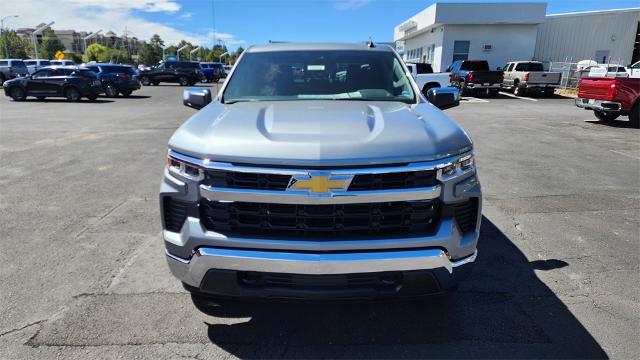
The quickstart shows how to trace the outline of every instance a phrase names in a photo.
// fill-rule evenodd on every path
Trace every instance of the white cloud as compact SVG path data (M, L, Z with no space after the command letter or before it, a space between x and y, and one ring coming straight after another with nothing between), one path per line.
M188 12L186 12L179 15L179 17L184 19L188 19L192 18L193 14L194 13Z
M370 0L342 0L335 3L335 9L341 11L352 10L361 8L367 5L372 1Z
M212 46L214 38L212 32L206 32L198 33L182 31L167 24L151 21L133 13L137 11L154 13L159 12L174 13L180 10L180 5L172 0L58 0L53 3L49 0L30 0L28 1L0 1L0 14L19 14L20 18L12 18L5 21L5 25L11 28L28 27L34 27L41 23L55 22L52 28L56 30L96 31L101 28L105 32L110 30L120 35L126 27L130 34L139 38L147 40L154 34L159 34L166 44L176 44L183 39L198 45ZM226 33L216 33L216 38L224 41L229 45L237 45L245 42L236 38L234 35ZM46 9L46 11L37 11L37 9Z

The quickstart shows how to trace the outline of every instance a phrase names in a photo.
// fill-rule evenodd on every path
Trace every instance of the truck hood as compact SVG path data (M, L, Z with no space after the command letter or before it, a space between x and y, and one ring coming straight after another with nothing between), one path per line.
M298 166L313 166L395 164L433 160L457 154L471 146L471 140L459 126L431 104L412 105L395 102L331 101L275 101L271 102L245 102L228 105L217 103L212 103L194 115L177 130L170 140L169 147L183 154L215 161L239 163Z

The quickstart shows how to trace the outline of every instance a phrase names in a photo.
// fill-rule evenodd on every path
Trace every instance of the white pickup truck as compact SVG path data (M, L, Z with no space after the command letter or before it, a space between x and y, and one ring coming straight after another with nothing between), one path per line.
M504 74L502 87L513 91L515 95L522 96L529 91L536 90L547 96L552 95L556 86L560 85L561 76L561 72L545 72L542 63L533 61L522 61L518 62L508 62L503 69Z
M432 88L449 87L450 85L450 73L434 73L434 72L430 64L426 63L406 63L406 65L411 72L412 77L413 77L422 93L427 97L427 91Z

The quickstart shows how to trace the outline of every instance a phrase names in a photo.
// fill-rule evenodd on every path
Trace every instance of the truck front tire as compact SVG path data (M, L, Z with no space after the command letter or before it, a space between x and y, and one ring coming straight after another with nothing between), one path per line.
M636 128L640 128L640 101L637 101L633 108L632 109L629 115L629 120L631 124L632 127Z

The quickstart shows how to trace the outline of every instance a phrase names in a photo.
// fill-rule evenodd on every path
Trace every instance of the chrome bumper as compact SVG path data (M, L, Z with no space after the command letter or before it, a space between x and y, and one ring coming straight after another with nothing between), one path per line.
M452 262L441 249L428 249L376 252L332 253L297 253L236 249L208 248L199 248L191 259L183 259L166 252L167 261L173 274L187 284L194 287L199 287L207 271L211 269L283 273L313 275L322 275L398 271L446 269L449 274L453 274L455 268L475 262L477 255L476 249L471 256Z
M613 112L621 111L622 107L622 104L618 102L600 100L581 98L575 98L575 105L578 107L591 110L608 111L615 111Z

